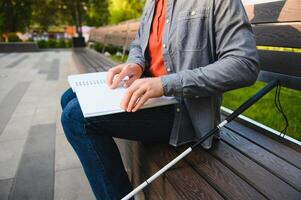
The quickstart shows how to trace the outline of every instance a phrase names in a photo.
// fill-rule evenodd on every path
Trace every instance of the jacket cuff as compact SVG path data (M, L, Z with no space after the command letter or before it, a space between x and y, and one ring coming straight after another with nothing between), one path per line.
M180 75L178 73L174 73L174 74L165 75L160 77L161 82L163 87L163 91L165 96L181 96L182 92L182 87Z
M126 62L126 64L134 64L132 63L140 65L140 68L141 66L143 73L145 70L145 66L146 68L145 64L146 63L138 59L128 59Z

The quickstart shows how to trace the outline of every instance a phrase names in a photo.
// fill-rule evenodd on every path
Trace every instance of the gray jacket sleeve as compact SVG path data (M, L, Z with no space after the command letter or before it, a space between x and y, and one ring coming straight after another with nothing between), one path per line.
M136 36L134 40L131 44L129 55L126 63L132 63L139 64L143 69L144 72L146 65L146 61L142 51L141 44L140 45L141 40L142 28L143 24L143 19L141 19L141 23L138 30L136 34Z
M217 61L204 67L200 67L192 70L185 70L172 74L161 77L165 95L168 96L207 96L225 92L226 91L253 84L257 77L259 71L258 62L258 58L254 36L248 19L242 4L240 0L216 0L215 2L213 27L214 25L213 36L215 39Z

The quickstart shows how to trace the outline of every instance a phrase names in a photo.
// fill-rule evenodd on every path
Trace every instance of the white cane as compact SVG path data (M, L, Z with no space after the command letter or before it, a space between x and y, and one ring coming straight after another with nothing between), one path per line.
M250 98L231 114L223 121L213 129L207 133L198 141L191 147L188 148L182 153L162 168L148 179L141 184L137 187L131 192L124 197L123 196L122 200L127 200L134 196L135 195L147 186L153 181L168 170L170 168L187 155L194 149L200 145L203 142L215 133L238 116L255 103L276 86L279 84L279 80L273 80L275 81L271 81L268 85L263 88Z

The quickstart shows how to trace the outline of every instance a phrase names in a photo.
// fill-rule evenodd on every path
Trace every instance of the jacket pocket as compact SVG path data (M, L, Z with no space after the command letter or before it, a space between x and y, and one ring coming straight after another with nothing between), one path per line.
M177 46L178 50L183 51L199 51L203 50L206 46L207 42L208 22L208 17L209 9L202 9L200 10L195 10L183 11L179 13L177 21L177 29L176 38Z

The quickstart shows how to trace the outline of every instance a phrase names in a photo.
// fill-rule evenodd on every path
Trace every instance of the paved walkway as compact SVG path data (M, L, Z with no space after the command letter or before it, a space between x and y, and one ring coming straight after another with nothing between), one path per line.
M66 79L68 74L73 74L78 72L72 59L72 51L47 51L49 52L0 54L0 200L13 199L23 199L37 200L58 199L69 200L83 199L87 200L94 199L78 159L70 146L67 142L60 124L60 116L61 110L59 102L59 98L62 93L68 86Z

